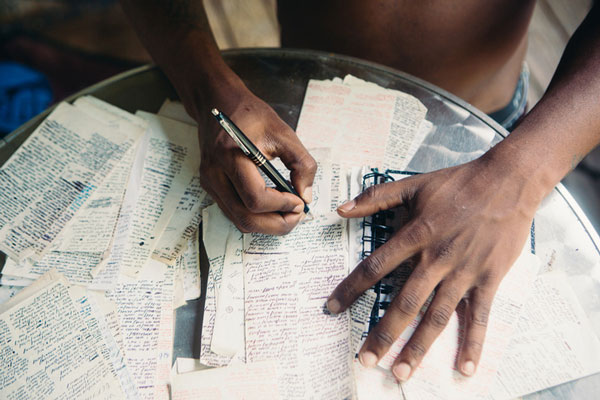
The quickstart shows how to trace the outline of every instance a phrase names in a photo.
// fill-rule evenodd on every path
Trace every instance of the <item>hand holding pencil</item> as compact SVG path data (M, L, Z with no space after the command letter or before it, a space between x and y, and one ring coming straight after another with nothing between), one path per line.
M225 125L244 134L249 144L242 148L212 117L203 124L211 129L200 133L200 140L202 157L200 171L202 185L219 205L227 217L243 232L257 232L280 235L288 233L298 224L308 210L307 204L312 200L312 185L316 171L316 163L301 143L293 130L279 118L275 112L265 103L256 97L244 87L241 92L227 98L215 99L213 104L218 104L231 118L224 117ZM290 171L291 184L281 177L267 160L278 156ZM277 189L269 188L257 168L256 163L249 158L254 150L254 159L262 165L261 169L276 183ZM242 150L253 148L249 155Z

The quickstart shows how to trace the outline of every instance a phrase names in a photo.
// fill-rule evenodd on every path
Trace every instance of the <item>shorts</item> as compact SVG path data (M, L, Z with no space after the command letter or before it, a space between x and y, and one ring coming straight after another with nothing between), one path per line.
M529 70L526 64L524 64L518 80L517 85L512 98L508 104L503 108L488 115L510 132L514 129L518 120L525 114L527 106L527 99L529 83Z

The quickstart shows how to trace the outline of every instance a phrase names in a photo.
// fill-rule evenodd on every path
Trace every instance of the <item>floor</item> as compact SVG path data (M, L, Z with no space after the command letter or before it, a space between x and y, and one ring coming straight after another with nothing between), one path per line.
M11 59L23 62L46 73L53 86L56 101L81 88L136 65L149 62L150 57L141 45L118 4L111 0L90 0L78 3L69 1L43 2L28 0L3 0L0 5L0 59ZM531 72L529 99L530 108L538 101L548 84L568 39L586 14L592 0L538 0L530 28L529 47L526 59ZM213 32L220 48L251 47L279 47L278 26L275 11L276 0L204 0ZM600 147L593 152L563 181L597 228L600 228Z

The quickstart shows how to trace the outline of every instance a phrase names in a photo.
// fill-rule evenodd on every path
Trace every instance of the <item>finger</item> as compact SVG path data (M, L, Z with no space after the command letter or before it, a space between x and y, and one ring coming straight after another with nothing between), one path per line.
M480 359L488 323L489 315L497 285L496 287L478 288L473 289L469 297L466 308L466 320L465 333L457 363L457 368L464 376L472 376L475 372Z
M359 353L359 358L362 364L367 367L375 366L380 358L384 356L403 331L417 315L430 295L445 273L444 269L433 267L420 263L411 274L405 285L391 303L384 316L369 334Z
M290 178L293 186L305 202L310 203L312 200L312 187L317 169L317 163L300 141L294 131L282 122L285 126L281 128L281 133L276 136L279 140L276 147L276 154L282 161L290 171Z
M254 232L277 235L281 235L289 233L301 220L305 215L302 213L251 213L243 203L225 174L215 174L216 185L213 185L213 191L217 193L216 200L220 207L241 232L245 233Z
M364 292L389 273L404 261L412 256L420 249L422 245L418 239L421 235L416 232L420 230L418 225L413 223L405 226L383 245L377 249L368 257L359 263L348 277L347 277L337 286L329 297L327 302L327 306L330 312L336 314L344 311Z
M405 381L410 378L413 372L420 363L432 344L447 325L462 297L469 286L463 282L456 279L449 281L444 281L437 290L435 295L432 301L414 333L410 338L395 361L392 371L396 378L400 381Z
M243 203L251 213L282 212L290 212L299 213L303 211L304 207L303 201L298 197L290 193L282 192L270 187L267 187L265 181L258 171L256 165L249 159L240 152L238 153L225 169L226 173Z
M338 212L342 217L351 218L361 217L374 214L380 211L389 209L401 205L414 194L418 180L421 176L414 176L398 181L375 185L370 187L352 200L345 203L338 207Z

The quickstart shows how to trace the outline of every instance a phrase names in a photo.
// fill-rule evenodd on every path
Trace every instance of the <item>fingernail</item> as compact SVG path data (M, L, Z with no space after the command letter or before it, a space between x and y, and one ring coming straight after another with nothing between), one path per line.
M361 353L360 357L360 361L363 366L367 368L371 368L375 366L378 360L377 356L374 353L370 352L364 352L366 353Z
M393 373L398 380L401 381L406 381L411 373L411 369L410 365L404 362L401 362L393 367Z
M304 204L300 204L296 206L292 211L294 213L298 213L303 212L304 208Z
M471 376L473 375L475 370L475 366L474 362L470 361L466 361L468 362L463 363L462 369L461 369L463 374L467 376Z
M313 199L313 188L311 185L304 190L303 196L302 196L304 201L307 203L311 203Z
M336 299L332 298L327 301L327 307L330 312L334 314L338 314L339 313L341 309L341 305L339 301Z
M343 204L338 207L338 211L340 211L346 213L350 211L356 207L356 202L354 199Z

